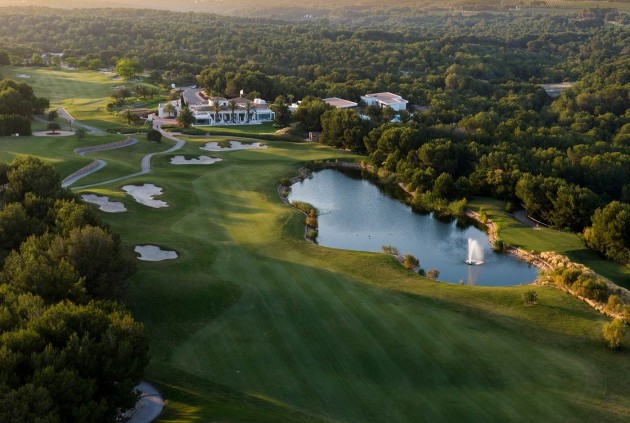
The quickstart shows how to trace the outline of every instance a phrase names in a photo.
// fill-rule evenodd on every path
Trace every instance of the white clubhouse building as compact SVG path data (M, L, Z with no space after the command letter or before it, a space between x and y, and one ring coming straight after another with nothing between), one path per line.
M202 125L219 126L230 125L259 124L265 122L273 121L275 117L275 113L270 109L270 105L263 99L257 98L252 101L246 98L240 97L232 99L228 99L221 97L213 97L208 99L207 104L190 104L189 107L193 113L196 121L194 125ZM158 107L158 116L161 118L174 118L181 110L181 104L180 100L173 100L170 114L166 103L160 103Z

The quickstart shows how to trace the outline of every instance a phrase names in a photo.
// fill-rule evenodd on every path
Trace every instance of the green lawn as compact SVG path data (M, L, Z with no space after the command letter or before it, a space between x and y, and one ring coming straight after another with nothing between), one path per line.
M585 247L581 239L574 233L564 232L548 228L538 228L534 229L520 222L504 211L504 201L488 198L475 198L469 205L471 209L478 211L482 206L488 217L497 224L499 237L509 244L516 246L525 250L538 252L545 251L555 251L566 255L571 259L577 262L582 263L592 268L597 272L622 286L630 288L630 268L616 263L605 260L589 248Z
M146 376L164 392L169 402L159 421L346 421L350 422L485 421L616 421L630 414L629 383L623 375L630 369L627 353L607 353L600 338L600 328L605 319L586 305L558 291L536 286L540 301L536 307L523 307L520 295L526 288L477 288L433 282L408 272L386 255L334 250L303 242L303 216L278 200L276 189L279 178L292 175L305 161L350 156L318 145L269 142L268 150L208 153L197 148L209 139L194 139L180 152L154 157L154 173L130 181L154 183L164 188L163 198L171 207L151 210L123 196L129 213L104 216L128 245L154 243L179 252L178 260L160 263L140 263L126 299L151 336L152 360ZM224 161L208 166L173 166L168 159L175 154L221 156ZM125 181L94 191L118 195Z
M135 84L119 78L114 75L84 70L70 70L58 68L6 66L3 70L3 75L7 78L11 78L25 82L32 86L37 97L49 98L52 108L63 107L76 119L84 123L104 129L124 126L124 119L106 112L106 104L112 101L111 94L114 87L122 85L131 86ZM30 78L18 78L17 75L28 75Z
M64 137L54 136L38 137L34 136L26 137L0 137L0 161L9 162L19 155L35 155L48 162L53 164L57 169L62 179L80 168L92 162L93 159L76 155L73 150L80 147L104 144L125 139L127 137L120 135L111 135L88 135L82 140L78 140L76 136L68 136Z

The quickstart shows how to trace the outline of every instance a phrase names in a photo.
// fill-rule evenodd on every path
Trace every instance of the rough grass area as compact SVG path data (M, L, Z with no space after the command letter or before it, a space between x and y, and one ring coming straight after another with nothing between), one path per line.
M538 252L545 251L555 251L566 255L571 259L577 262L582 263L592 268L597 272L622 286L630 288L630 268L604 259L596 253L585 246L580 238L574 233L560 231L549 228L538 228L534 229L520 222L512 216L504 211L505 202L490 198L476 198L468 204L472 210L477 211L482 207L486 212L488 217L497 224L500 238L510 244L526 250Z

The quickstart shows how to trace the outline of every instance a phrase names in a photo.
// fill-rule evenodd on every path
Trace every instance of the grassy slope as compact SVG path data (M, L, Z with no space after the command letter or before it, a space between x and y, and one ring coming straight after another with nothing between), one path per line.
M270 150L217 153L225 161L209 166L171 166L167 157L155 157L156 173L135 180L162 185L171 208L153 210L126 200L130 213L106 217L128 244L155 243L179 251L180 259L168 263L141 263L127 299L139 318L146 323L152 342L152 361L147 376L164 391L170 401L160 421L308 421L312 420L367 421L559 421L592 419L612 422L630 414L630 401L624 396L630 385L621 375L630 370L626 354L608 354L598 337L603 318L581 303L552 289L537 288L541 303L535 307L523 307L519 296L525 288L475 288L432 282L406 272L390 258L382 255L334 250L311 245L300 239L304 217L279 201L275 188L280 177L292 174L303 161L345 154L313 145L271 143ZM190 142L182 153L189 155L206 154Z
M549 228L539 228L535 230L518 221L504 211L504 202L490 198L477 198L469 204L473 210L478 210L482 206L489 218L497 224L500 238L511 244L526 250L541 251L556 251L566 255L573 260L585 264L604 276L625 287L630 288L630 268L603 259L593 251L587 248L576 234L559 231Z
M125 122L121 117L106 113L106 104L112 101L111 94L114 87L121 85L129 86L134 84L111 75L92 71L76 70L69 70L58 68L46 68L9 66L3 69L3 75L7 78L25 81L34 88L35 94L40 97L44 97L49 99L52 107L63 107L76 119L84 123L104 129L124 126ZM30 78L16 78L18 74L30 75Z
M19 155L35 155L52 164L56 167L62 178L66 177L75 171L93 161L93 159L76 155L73 150L80 147L104 144L124 139L127 137L120 135L89 135L82 140L78 140L75 136L59 137L0 137L0 161L8 162Z

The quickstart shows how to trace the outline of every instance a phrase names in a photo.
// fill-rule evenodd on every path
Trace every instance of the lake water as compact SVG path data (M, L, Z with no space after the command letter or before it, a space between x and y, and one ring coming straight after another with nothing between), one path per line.
M316 172L309 178L292 186L289 201L299 200L310 203L319 210L318 242L321 246L353 250L379 252L384 244L397 247L401 255L410 254L419 259L421 267L427 270L434 268L440 270L439 280L456 283L463 282L470 285L507 286L530 283L536 278L538 269L509 255L494 253L485 232L470 224L465 224L455 219L445 221L434 218L430 215L416 213L407 205L387 194L373 182L360 178L358 172L351 177L349 172L327 169ZM469 237L476 240L483 249L484 265L466 265Z

